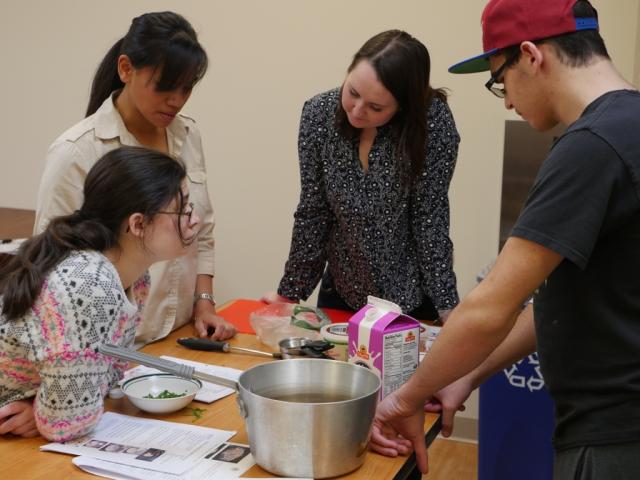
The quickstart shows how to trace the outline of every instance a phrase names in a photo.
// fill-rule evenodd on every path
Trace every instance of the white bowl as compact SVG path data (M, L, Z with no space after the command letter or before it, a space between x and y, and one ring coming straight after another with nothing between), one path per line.
M122 390L131 402L140 409L152 413L170 413L181 409L190 403L203 385L199 380L182 378L171 374L158 373L145 375L134 377L126 381L122 386ZM149 395L157 396L166 390L176 394L184 394L178 397L168 398L143 398Z

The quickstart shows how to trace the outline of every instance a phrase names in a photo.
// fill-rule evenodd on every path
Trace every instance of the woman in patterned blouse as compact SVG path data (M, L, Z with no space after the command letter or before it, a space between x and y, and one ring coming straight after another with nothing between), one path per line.
M84 184L84 201L81 208L70 215L54 218L44 232L24 242L13 259L0 272L0 432L26 436L42 435L51 440L64 441L86 434L99 420L103 410L103 398L119 379L126 364L98 353L98 346L107 342L127 347L132 345L139 316L149 286L147 270L152 263L184 255L196 237L199 220L189 199L184 165L166 154L138 147L121 147L106 154L90 169Z
M459 138L444 92L429 86L430 60L426 46L405 32L393 30L380 33L367 41L354 57L342 87L317 95L306 102L302 112L298 144L301 180L301 197L296 211L289 257L277 293L265 295L266 301L296 301L308 298L322 276L318 306L354 310L366 305L367 295L374 295L398 303L404 311L419 319L437 319L440 312L448 311L459 302L453 269L453 249L449 234L449 213L448 190L456 162Z

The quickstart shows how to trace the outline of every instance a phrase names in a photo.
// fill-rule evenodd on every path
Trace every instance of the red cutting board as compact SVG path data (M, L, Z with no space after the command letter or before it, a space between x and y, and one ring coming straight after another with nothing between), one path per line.
M252 328L249 321L249 317L251 313L267 305L265 302L247 299L239 299L230 302L217 311L218 315L222 317L229 322L236 326L239 333L256 334ZM333 323L347 322L349 318L353 315L353 312L333 309L322 309Z

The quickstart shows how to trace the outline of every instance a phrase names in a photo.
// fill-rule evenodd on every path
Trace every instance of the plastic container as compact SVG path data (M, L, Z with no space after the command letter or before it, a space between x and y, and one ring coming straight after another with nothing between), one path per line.
M419 349L421 354L426 354L430 349L433 343L436 339L442 327L421 323L420 328Z
M336 323L323 326L320 331L323 339L335 346L329 353L335 359L342 361L348 361L348 323L344 323Z
M479 405L478 480L551 480L553 476L553 467L554 453L552 443L554 424L554 405L541 375L537 353L535 353L487 379L479 388Z

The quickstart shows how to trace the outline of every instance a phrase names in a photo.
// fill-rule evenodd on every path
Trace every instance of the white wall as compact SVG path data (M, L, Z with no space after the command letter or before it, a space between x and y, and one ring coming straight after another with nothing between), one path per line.
M207 160L209 187L216 212L217 265L216 290L219 300L258 296L277 285L289 247L292 217L299 191L296 149L297 124L304 99L340 84L353 53L372 35L388 28L405 29L425 42L432 56L432 84L450 88L450 102L462 139L457 169L451 189L452 235L455 246L455 266L462 295L474 286L476 273L497 254L504 118L514 118L504 111L502 103L483 89L487 75L450 75L445 71L450 64L481 51L480 16L485 0L450 1L408 0L393 2L377 0L252 0L173 0L103 2L95 0L3 0L0 9L0 51L3 65L0 86L4 114L0 121L3 173L0 179L0 206L34 208L38 182L47 146L65 129L82 118L94 69L108 48L125 33L132 17L143 12L170 9L183 14L192 22L210 56L211 67L184 110L200 123ZM594 1L601 14L602 31L614 60L628 79L640 77L637 45L640 0ZM477 412L473 406L465 414L474 417Z

